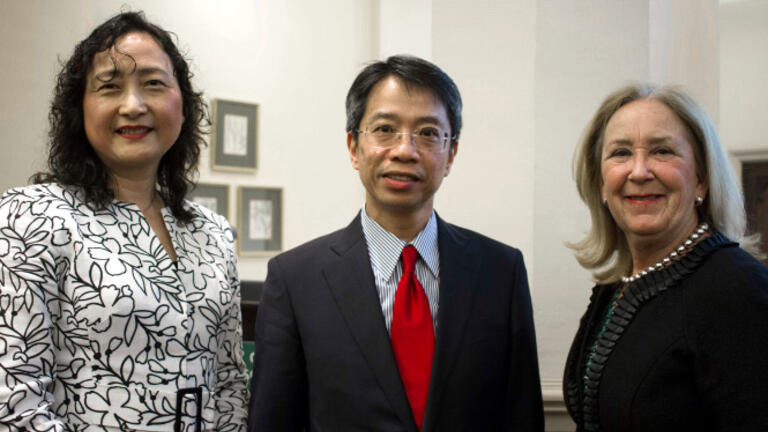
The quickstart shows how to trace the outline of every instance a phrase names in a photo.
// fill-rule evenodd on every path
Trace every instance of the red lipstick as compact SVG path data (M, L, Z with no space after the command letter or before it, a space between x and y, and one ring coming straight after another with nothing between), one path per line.
M116 133L123 138L131 140L136 140L141 139L147 136L153 129L149 127L136 125L127 125L129 126L124 126L117 129Z

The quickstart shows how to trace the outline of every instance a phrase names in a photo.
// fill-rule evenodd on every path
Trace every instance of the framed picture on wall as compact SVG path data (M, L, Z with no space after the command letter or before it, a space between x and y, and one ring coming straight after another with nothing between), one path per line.
M198 183L196 187L187 194L187 200L194 202L219 214L230 220L229 215L229 185Z
M255 172L257 167L258 105L231 101L214 99L212 105L213 121L211 135L211 169L247 172Z
M270 255L279 252L282 248L282 222L283 218L282 205L282 188L239 187L237 200L238 206L238 235L237 239L238 253L243 256L254 255Z

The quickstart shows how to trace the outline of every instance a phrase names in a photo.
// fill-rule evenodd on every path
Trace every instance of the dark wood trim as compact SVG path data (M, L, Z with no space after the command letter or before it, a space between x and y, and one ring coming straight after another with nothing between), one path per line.
M760 233L761 237L761 247L763 252L768 252L768 160L762 161L742 161L742 179L745 198L745 208L747 213L748 223L748 231L751 233ZM768 259L764 259L764 264L768 265Z
M243 341L254 341L254 328L257 311L263 288L263 282L259 281L241 281L241 303L242 323Z

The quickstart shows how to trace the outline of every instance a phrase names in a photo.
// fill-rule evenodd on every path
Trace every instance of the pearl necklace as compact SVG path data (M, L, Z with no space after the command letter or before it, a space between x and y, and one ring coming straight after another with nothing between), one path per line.
M667 257L653 265L631 276L623 276L620 280L624 283L630 283L643 277L649 273L664 268L683 254L699 240L708 231L709 227L707 223L702 223L689 237L686 241L670 253Z

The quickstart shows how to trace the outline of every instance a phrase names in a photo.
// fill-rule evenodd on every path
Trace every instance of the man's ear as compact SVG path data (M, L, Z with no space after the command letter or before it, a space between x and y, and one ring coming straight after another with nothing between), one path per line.
M459 141L455 141L450 144L450 145L448 157L444 174L446 178L450 172L454 159L458 150Z
M353 136L353 132L349 131L351 132L347 132L347 146L349 154L351 164L356 171L358 168L358 159L357 155L358 147L358 140Z

